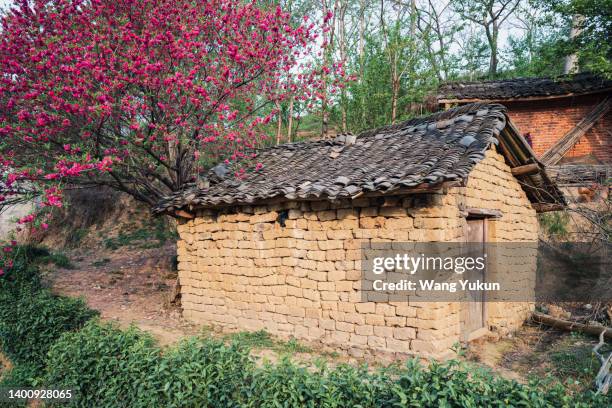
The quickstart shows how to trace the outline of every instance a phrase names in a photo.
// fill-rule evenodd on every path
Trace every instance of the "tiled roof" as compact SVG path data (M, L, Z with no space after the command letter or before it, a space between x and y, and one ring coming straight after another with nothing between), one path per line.
M257 203L272 199L300 200L353 198L366 193L392 194L416 187L435 186L447 181L464 181L477 162L483 159L486 151L493 144L497 144L500 134L506 127L508 120L503 106L495 104L471 104L422 118L413 119L403 123L365 132L357 136L342 135L332 139L287 144L259 150L255 160L264 166L259 170L250 172L241 180L231 177L217 177L226 172L218 167L210 171L207 181L198 188L195 184L161 200L154 212L171 212L178 209L210 208ZM535 158L525 141L513 132L518 141L503 144L523 146L522 154L533 162ZM539 178L536 183L552 188L556 199L558 190ZM539 196L535 188L532 201L552 202Z
M486 101L500 101L510 99L585 94L608 91L612 90L612 81L595 74L585 73L571 76L564 76L556 78L518 78L514 79L472 82L454 82L443 85L439 88L437 97L439 101L458 101L462 100L473 101L479 100Z

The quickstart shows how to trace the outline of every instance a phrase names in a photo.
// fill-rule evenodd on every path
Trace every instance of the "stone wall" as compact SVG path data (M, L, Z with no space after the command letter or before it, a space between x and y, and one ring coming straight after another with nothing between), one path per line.
M336 202L297 202L233 208L221 213L203 209L195 219L179 225L178 257L184 317L198 323L218 325L231 330L266 330L276 335L323 343L358 354L368 351L439 356L447 352L460 338L460 304L444 302L360 302L360 249L363 242L379 242L464 241L466 225L464 208L477 207L500 210L504 216L490 224L491 240L537 240L537 224L535 212L501 156L492 150L472 172L466 187L453 188L446 192L382 198L365 198ZM510 307L488 307L489 325L494 330L508 330L520 325L531 305L521 303Z

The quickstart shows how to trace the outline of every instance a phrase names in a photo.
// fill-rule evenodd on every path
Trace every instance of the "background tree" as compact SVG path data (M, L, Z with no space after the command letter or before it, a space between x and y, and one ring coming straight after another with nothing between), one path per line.
M612 70L612 1L608 0L554 0L552 1L541 2L540 7L559 16L565 20L567 26L571 26L572 22L577 26L578 35L573 38L566 37L559 40L557 44L563 48L563 54L568 55L575 54L578 60L579 70L598 72L610 77Z
M456 10L462 18L466 19L482 27L484 31L489 48L490 55L488 73L490 78L497 76L499 57L498 59L499 34L502 26L518 7L520 0L455 0L453 4Z

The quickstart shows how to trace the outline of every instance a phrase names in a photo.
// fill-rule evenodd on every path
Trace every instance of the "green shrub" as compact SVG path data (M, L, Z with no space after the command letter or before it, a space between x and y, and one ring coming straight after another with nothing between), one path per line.
M5 271L4 275L0 276L0 295L9 292L15 295L22 287L26 286L33 290L39 290L42 286L42 281L37 267L32 263L32 259L36 257L49 255L47 250L36 247L26 246L20 246L15 249L11 257L13 262L13 266Z
M59 389L72 389L74 397L68 405L86 407L132 407L145 406L150 400L153 406L161 406L154 403L158 396L159 382L155 377L155 370L159 360L160 350L150 336L134 328L123 330L111 324L101 324L91 320L81 331L65 333L51 348L48 355L45 383L50 384Z
M37 385L37 379L41 374L40 369L37 365L27 364L22 364L14 367L4 374L0 380L0 388L10 388L15 389L32 388ZM13 401L11 402L0 402L0 408L9 407L17 407L26 406L26 401Z
M72 269L74 266L66 255L60 252L51 252L47 247L30 244L25 244L14 247L13 260L24 266L32 267L38 264L47 264L52 263L60 267L68 269Z
M173 407L193 406L202 407L238 407L241 386L247 381L253 365L246 350L234 344L228 345L218 341L198 339L194 338L182 343L163 354L150 336L134 328L122 330L113 325L90 322L81 331L66 334L50 349L45 382L55 387L72 389L76 397L70 402L70 406L87 407L150 407L154 406Z
M341 408L364 407L379 407L384 391L394 385L392 378L386 370L380 370L372 373L368 372L367 366L357 367L346 365L341 365L333 369L322 367L311 369L296 364L286 358L277 364L269 364L255 371L252 383L243 392L244 407L310 407Z
M240 407L240 400L241 388L250 381L250 377L253 371L254 365L249 355L248 349L236 343L231 343L227 345L222 342L209 339L205 340L195 338L191 338L168 351L160 361L157 372L163 384L164 401L161 406L168 407L208 407L212 408L221 407Z
M27 286L22 286L19 291L0 291L0 345L4 353L16 364L26 363L43 365L50 346L65 332L79 329L88 320L98 313L93 310L89 309L81 299L58 296L54 295L46 289L37 289Z

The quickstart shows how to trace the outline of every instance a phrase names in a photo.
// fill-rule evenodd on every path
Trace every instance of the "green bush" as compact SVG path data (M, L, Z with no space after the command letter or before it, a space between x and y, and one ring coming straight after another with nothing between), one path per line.
M178 407L191 406L216 408L217 407L240 407L240 393L243 386L249 382L254 368L253 362L249 356L249 350L236 343L226 344L222 342L209 339L205 340L195 338L191 338L166 353L161 360L157 371L163 384L164 401L161 406L168 407Z
M152 406L161 406L157 404L159 382L154 375L159 361L160 350L150 336L133 328L122 330L112 324L101 324L92 320L80 331L67 333L52 346L48 354L46 384L51 384L58 389L71 389L74 396L68 405L87 407L133 407L146 406L150 401Z
M50 346L65 332L79 329L88 320L98 313L89 309L81 299L56 296L46 289L35 290L29 287L22 287L15 297L13 292L0 292L0 345L3 351L15 364L26 363L38 363L43 365Z
M38 384L36 380L40 375L40 369L37 365L27 364L22 364L14 367L4 374L0 380L0 388L10 388L14 389L33 388ZM26 406L26 401L13 401L11 402L0 402L0 408L9 407Z
M49 347L65 332L79 329L87 320L97 315L97 311L88 308L82 299L72 298L54 295L47 289L42 287L41 279L37 268L31 264L31 256L41 256L28 250L16 252L14 259L14 266L6 274L0 278L0 347L2 351L15 365L28 364L43 367Z
M8 295L11 294L15 297L21 289L25 287L29 288L31 290L39 290L42 286L41 278L36 267L29 264L23 257L14 257L13 261L14 263L13 267L5 271L4 275L0 276L0 296L7 295L5 300L9 299Z
M67 333L50 349L45 382L57 388L72 389L76 397L70 402L70 406L87 407L150 407L154 406L173 407L193 406L202 407L238 407L241 387L247 381L253 367L248 351L234 344L227 345L219 341L191 339L163 353L150 336L134 328L122 330L111 324L102 324L91 321L79 332Z

